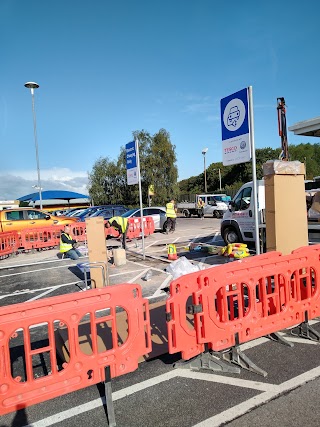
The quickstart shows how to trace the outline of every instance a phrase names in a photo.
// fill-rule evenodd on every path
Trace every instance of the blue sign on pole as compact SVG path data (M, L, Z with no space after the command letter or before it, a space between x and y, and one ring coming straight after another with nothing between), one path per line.
M126 144L126 155L127 177L127 184L130 185L137 184L139 181L137 166L136 143L137 142L133 141Z
M251 150L249 122L249 112L248 91L247 87L237 92L222 99L220 103L221 109L222 147L223 145L223 165L231 165L251 161Z

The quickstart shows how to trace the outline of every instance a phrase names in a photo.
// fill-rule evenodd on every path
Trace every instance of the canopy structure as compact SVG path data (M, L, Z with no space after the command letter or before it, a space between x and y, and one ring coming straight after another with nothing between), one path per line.
M290 132L291 130L295 135L300 136L307 136L320 137L320 116L315 118L299 122L293 125L288 128Z
M48 206L52 204L63 203L72 201L74 203L90 203L90 196L75 192L56 190L52 190L50 191L42 191L41 193L44 204ZM36 202L39 202L39 192L35 192L21 197L16 200L24 202L28 202L36 204Z

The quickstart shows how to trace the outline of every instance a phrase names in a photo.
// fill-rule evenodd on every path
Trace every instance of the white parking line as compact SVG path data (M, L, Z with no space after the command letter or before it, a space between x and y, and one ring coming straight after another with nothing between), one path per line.
M283 383L278 385L245 380L232 377L226 377L213 374L197 373L181 369L177 369L142 382L133 385L113 393L112 397L114 401L127 397L133 394L177 377L181 377L199 380L210 381L223 384L262 391L264 392L249 399L195 425L193 427L217 427L236 418L261 405L308 382L317 378L320 376L320 367L317 367ZM100 406L102 402L100 398L55 414L24 427L47 427L78 415L92 410Z
M39 299L52 292L56 290L57 289L59 289L59 286L56 286L56 287L49 289L46 291L24 302L28 302L33 301Z
M217 415L207 419L193 426L194 427L218 427L225 423L230 422L234 419L245 414L259 406L268 402L273 399L302 385L309 381L316 379L320 376L320 367L317 367L279 385L273 385L273 391L268 391L256 396L241 403L240 404L226 410Z
M165 291L164 293L163 288L165 288L172 279L172 276L169 274L168 276L162 283L154 293L152 296L153 297L157 297L161 295L165 294Z
M216 375L211 373L193 372L194 371L184 369L183 371L181 368L179 375L181 377L199 380L206 381L235 386L237 387L248 388L261 391L274 391L275 385L273 384L247 380L230 377L225 377L220 375Z
M43 419L31 424L23 427L46 427L73 417L85 412L90 411L101 406L103 402L105 405L105 399L99 398L81 405L77 406ZM155 386L165 381L167 381L178 376L178 370L172 370L170 372L133 385L125 388L116 392L112 393L113 402L123 398L150 387Z

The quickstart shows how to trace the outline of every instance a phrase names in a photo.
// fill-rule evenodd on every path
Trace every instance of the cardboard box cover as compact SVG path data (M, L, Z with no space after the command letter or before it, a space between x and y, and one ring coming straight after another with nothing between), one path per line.
M266 229L267 251L276 250L288 255L293 250L308 245L308 229L306 203L304 184L304 175L275 175L269 175L265 177L265 207Z
M263 164L263 172L264 176L271 175L279 175L277 174L286 175L305 175L305 169L304 164L299 161L290 161L274 160L270 160Z

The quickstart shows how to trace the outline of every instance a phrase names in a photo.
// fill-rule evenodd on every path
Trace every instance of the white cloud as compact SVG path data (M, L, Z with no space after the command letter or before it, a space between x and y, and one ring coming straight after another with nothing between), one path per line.
M72 171L66 168L52 168L54 169L41 170L41 186L44 191L49 190L62 190L78 192L84 194L88 194L88 176L87 172L81 171ZM24 170L26 171L12 171L9 173L0 173L0 200L12 200L37 191L37 190L31 186L38 184L37 175L37 171Z

